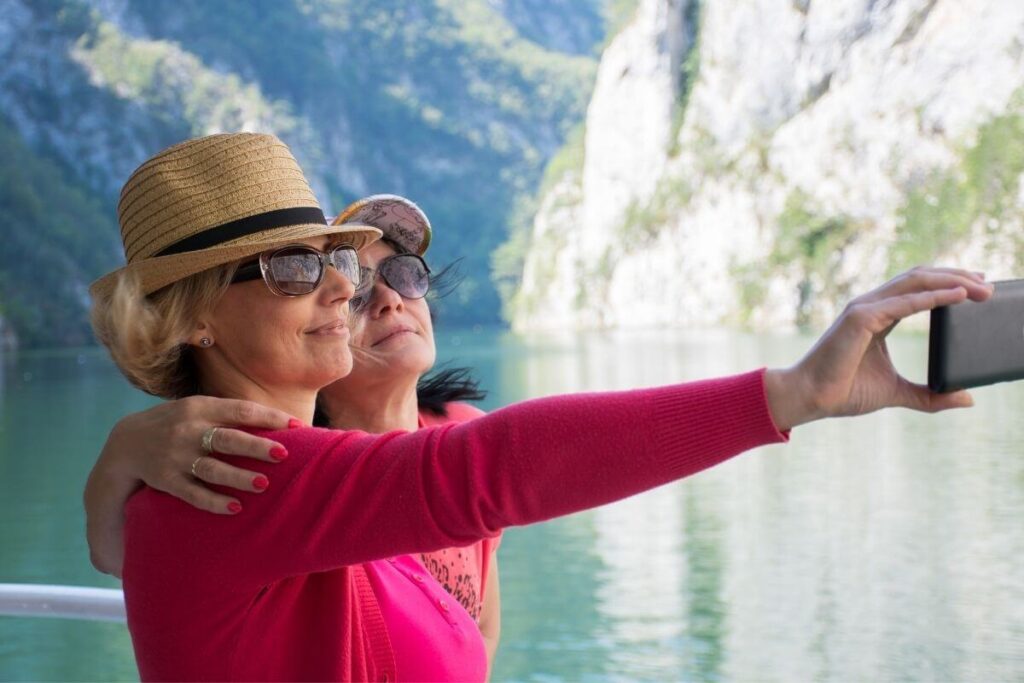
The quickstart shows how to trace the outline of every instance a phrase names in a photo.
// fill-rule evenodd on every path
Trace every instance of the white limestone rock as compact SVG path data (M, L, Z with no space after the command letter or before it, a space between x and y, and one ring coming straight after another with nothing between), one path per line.
M704 3L699 38L699 73L671 156L671 109L678 90L670 76L686 56L681 7L667 0L641 0L635 21L612 42L601 61L594 99L588 111L585 162L576 224L562 224L560 263L574 263L572 270L555 276L556 287L537 280L537 269L524 272L523 291L549 291L516 309L515 328L697 326L744 323L764 328L830 320L852 296L881 284L891 272L890 256L909 194L941 171L959 177L964 151L977 140L977 131L994 117L1024 108L1015 94L1024 90L1024 4L1016 0L925 0L798 2L775 0L718 0ZM1017 190L1016 211L997 221L982 215L964 239L938 255L937 262L986 269L990 278L1008 277L1024 265L1018 239L1024 207L1023 188ZM767 262L795 197L817 217L834 218L849 230L848 240L811 273L799 263ZM630 205L648 210L639 244L626 213ZM606 293L568 306L568 292L583 289ZM528 263L554 242L536 239ZM584 285L577 278L602 276L604 281ZM537 227L551 222L538 214Z

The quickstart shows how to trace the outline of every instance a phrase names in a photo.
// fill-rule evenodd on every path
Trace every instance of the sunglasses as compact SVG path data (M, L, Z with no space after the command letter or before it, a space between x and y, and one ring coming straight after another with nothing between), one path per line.
M346 244L335 246L324 252L307 245L298 244L259 254L259 259L240 265L231 283L244 282L262 278L271 291L280 296L299 296L311 293L321 284L325 276L327 264L332 265L358 288L361 272L355 247Z
M390 256L381 260L376 268L360 267L360 283L350 303L351 311L357 311L367 306L370 301L376 277L380 276L390 288L406 299L420 299L426 295L430 286L430 270L422 258L414 254L404 253Z

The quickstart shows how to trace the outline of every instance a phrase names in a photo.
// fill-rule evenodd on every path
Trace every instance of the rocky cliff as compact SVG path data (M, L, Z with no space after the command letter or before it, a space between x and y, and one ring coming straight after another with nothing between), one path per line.
M791 0L641 0L633 18L604 51L579 146L550 179L529 233L522 280L506 305L516 328L752 325L766 328L818 323L831 318L847 299L917 263L939 263L983 268L991 279L1021 274L1024 267L1024 7L1018 0Z

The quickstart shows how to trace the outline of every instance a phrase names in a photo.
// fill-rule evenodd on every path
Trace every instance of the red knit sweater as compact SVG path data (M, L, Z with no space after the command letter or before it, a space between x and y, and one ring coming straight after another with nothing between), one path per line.
M272 485L262 494L242 494L243 512L233 517L213 517L161 492L144 488L127 503L124 584L129 626L143 680L394 680L394 663L386 631L362 562L468 544L496 534L504 527L527 524L611 502L701 471L750 448L789 439L777 430L767 409L762 370L726 378L653 389L544 398L517 404L465 423L382 435L308 428L266 434L286 446L291 456L276 466L247 460L244 466L266 472Z

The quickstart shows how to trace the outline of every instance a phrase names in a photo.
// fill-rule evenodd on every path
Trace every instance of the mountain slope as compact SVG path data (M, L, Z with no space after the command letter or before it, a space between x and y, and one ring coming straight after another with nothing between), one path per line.
M295 151L326 210L335 211L365 193L394 192L409 195L426 209L437 229L430 256L439 265L463 256L466 280L454 300L437 303L442 316L451 321L497 322L497 297L489 277L489 253L505 239L508 217L519 197L533 193L545 163L583 114L596 64L584 47L593 39L597 2L560 5L560 26L567 27L578 16L578 30L526 38L518 27L543 24L543 6L515 1L495 6L485 0L363 3L352 0L259 0L243 3L210 3L193 0L5 1L0 23L0 54L6 66L0 77L0 112L31 156L60 168L64 182L92 197L102 218L91 235L105 257L75 273L77 288L119 262L113 206L122 181L148 155L185 137L229 130L258 130L278 133ZM85 305L66 311L67 324L42 332L12 318L10 322L20 338L34 344L78 344ZM31 291L3 289L0 300L40 301Z

